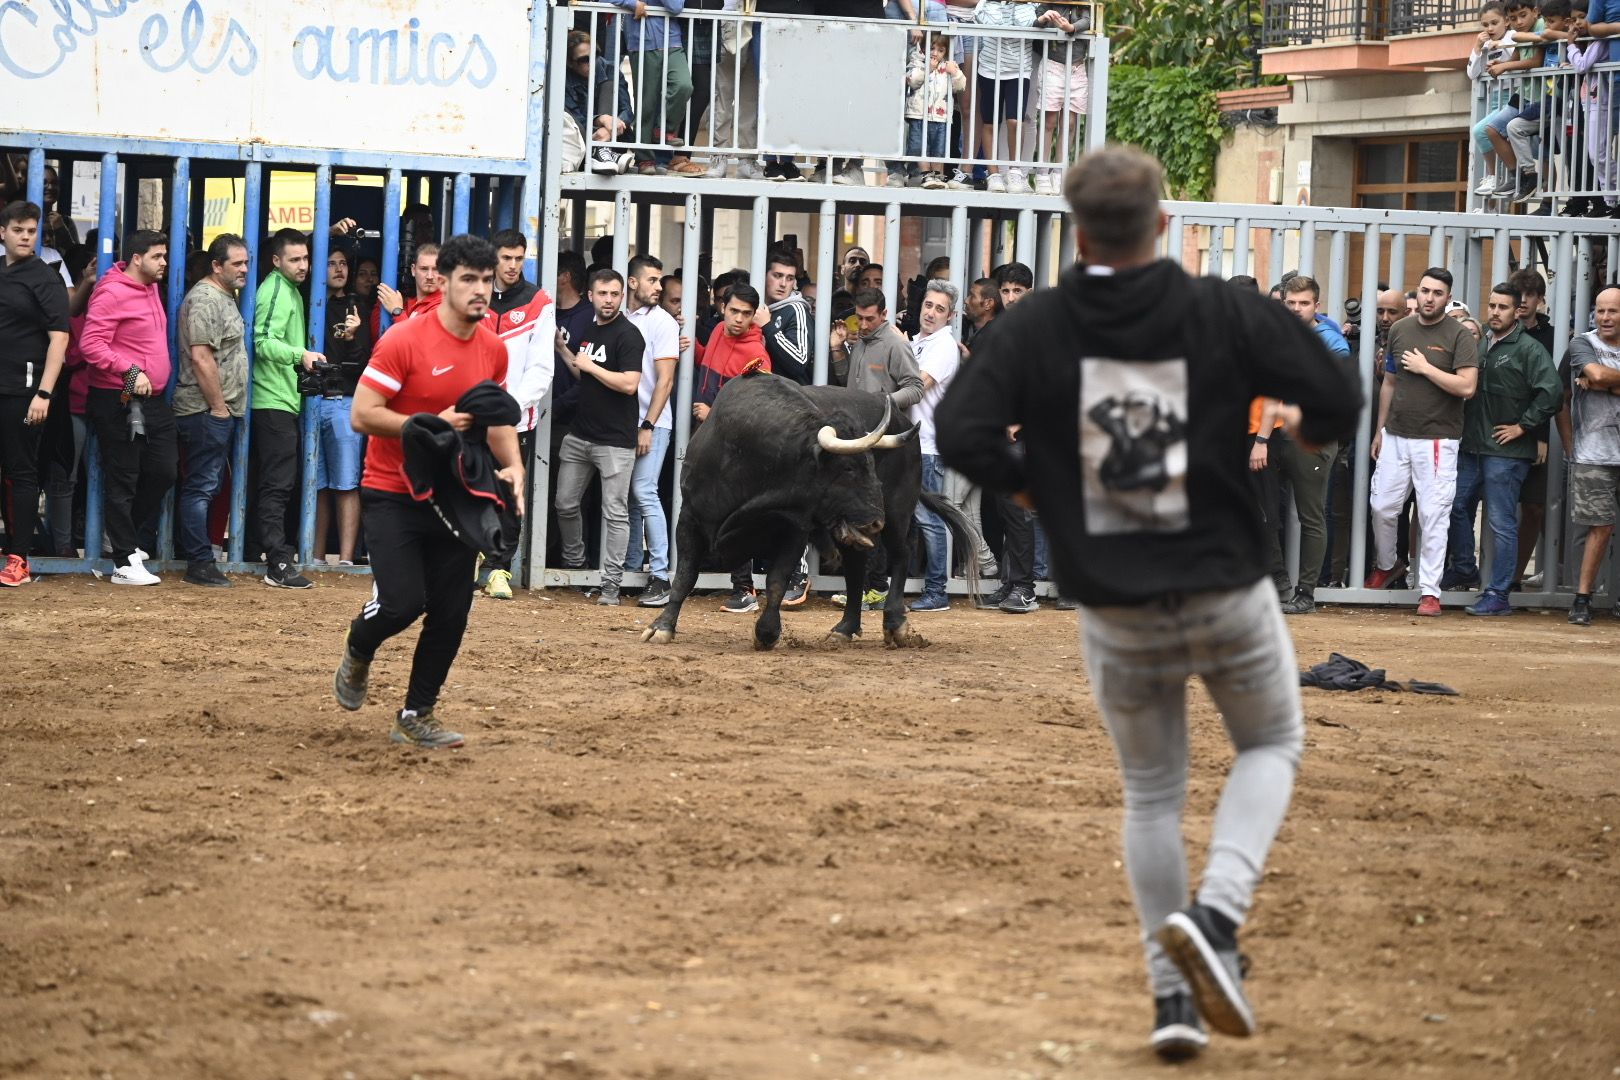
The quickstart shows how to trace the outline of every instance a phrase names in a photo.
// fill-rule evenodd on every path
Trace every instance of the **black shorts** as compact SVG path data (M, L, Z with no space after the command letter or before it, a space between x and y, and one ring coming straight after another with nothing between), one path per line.
M1544 462L1540 464L1532 464L1521 487L1519 503L1523 505L1545 506L1547 493L1548 475L1548 465Z

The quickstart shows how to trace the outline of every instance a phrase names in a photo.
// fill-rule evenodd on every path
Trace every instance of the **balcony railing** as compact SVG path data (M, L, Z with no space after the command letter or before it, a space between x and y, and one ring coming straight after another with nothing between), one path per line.
M1262 39L1264 47L1274 47L1341 42L1351 43L1383 40L1387 30L1390 0L1264 0Z
M1480 4L1471 0L1389 0L1388 36L1410 35L1434 31L1477 26Z
M1606 59L1607 42L1583 42L1559 46L1561 66L1508 73L1500 77L1479 79L1474 85L1472 129L1482 133L1474 138L1470 184L1474 189L1472 209L1508 211L1516 205L1528 207L1551 199L1560 212L1569 212L1569 201L1588 205L1592 214L1605 212L1604 202L1620 196L1620 166L1612 145L1620 123L1611 106L1620 90L1620 64L1594 63L1584 73L1572 66L1582 54L1595 60ZM1480 138L1490 139L1490 158L1486 157ZM1499 137L1493 138L1481 128L1482 122Z
M548 120L552 134L574 150L571 171L612 172L614 163L648 174L720 179L734 168L739 179L802 179L800 165L814 171L808 179L838 183L922 186L922 174L1001 173L990 190L1057 195L1057 177L1085 145L1099 145L1105 128L1107 41L1090 32L1066 33L1056 26L1000 27L950 20L914 25L895 21L759 15L689 8L677 17L652 9L639 21L623 8L578 4L558 9L583 17L557 20L551 46L568 78ZM685 80L665 75L662 51L639 46L668 40L676 32L686 44L691 93L666 89ZM952 66L938 84L929 59L937 42ZM1003 78L985 78L992 55ZM1071 9L1071 19L1090 13L1084 6Z

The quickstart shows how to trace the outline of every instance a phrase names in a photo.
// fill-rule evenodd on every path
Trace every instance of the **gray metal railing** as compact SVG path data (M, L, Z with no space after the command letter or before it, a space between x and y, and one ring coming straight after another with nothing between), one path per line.
M1377 41L1384 37L1388 19L1388 0L1265 0L1263 11L1262 44L1266 47L1313 44L1335 41Z
M1480 5L1472 0L1389 0L1388 34L1392 37L1477 25Z

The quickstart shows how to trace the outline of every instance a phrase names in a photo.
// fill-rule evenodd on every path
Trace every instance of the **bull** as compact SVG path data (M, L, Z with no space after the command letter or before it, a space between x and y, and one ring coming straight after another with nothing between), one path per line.
M908 554L908 530L919 498L943 518L961 543L973 542L973 528L955 506L938 495L921 492L921 459L913 425L894 413L887 397L844 387L804 387L772 374L751 374L732 379L717 396L709 417L689 443L681 480L682 506L676 529L677 561L669 603L643 634L643 641L662 644L673 640L681 609L705 564L731 566L759 556L768 562L767 585L753 634L756 649L773 649L781 635L780 609L788 581L811 538L830 544L840 555L848 588L844 615L828 635L832 642L848 643L861 633L862 601L868 554L881 542L897 579L883 611L884 640L890 647L915 647L925 643L907 624L902 585Z

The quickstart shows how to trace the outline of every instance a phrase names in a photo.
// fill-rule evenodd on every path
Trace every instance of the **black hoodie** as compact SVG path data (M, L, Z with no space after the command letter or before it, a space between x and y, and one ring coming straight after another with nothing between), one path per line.
M1000 492L1029 491L1052 540L1052 562L1061 592L1091 606L1141 603L1165 594L1243 588L1262 578L1262 522L1247 482L1247 414L1251 398L1264 395L1299 405L1305 414L1299 435L1307 442L1324 443L1352 436L1361 405L1360 388L1349 366L1333 358L1310 329L1277 302L1212 278L1194 279L1170 261L1106 275L1076 265L1064 273L1057 287L1030 294L975 339L973 364L962 367L936 414L939 450L947 463L975 482ZM1023 424L1018 443L1008 441L1007 427Z
M456 403L455 409L474 416L474 426L462 434L439 416L423 412L407 418L400 435L404 462L404 475L413 499L430 505L456 537L469 547L491 556L505 550L512 538L503 535L501 512L513 495L505 481L496 476L497 464L486 440L487 427L513 426L522 418L518 403L496 383L486 380L469 389Z
M69 332L68 296L61 277L53 267L34 255L9 264L0 250L0 395L31 396L39 387L48 351L49 332ZM61 379L55 390L66 390L66 379Z

